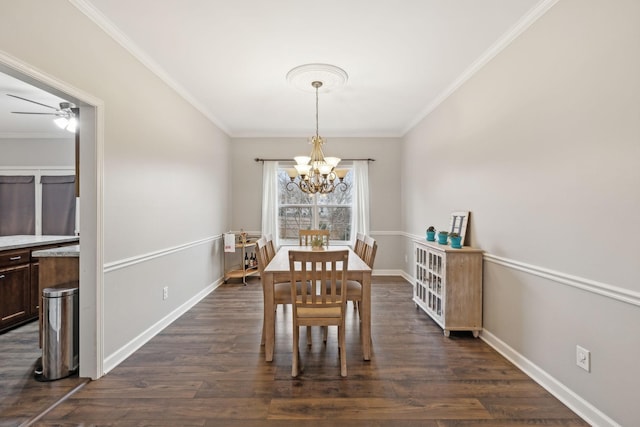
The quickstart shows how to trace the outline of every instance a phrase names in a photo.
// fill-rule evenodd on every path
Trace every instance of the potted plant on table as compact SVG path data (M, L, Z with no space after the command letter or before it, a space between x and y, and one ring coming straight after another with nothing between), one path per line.
M438 243L446 245L447 244L448 232L443 230L443 231L438 232Z
M426 240L429 241L435 241L435 229L433 226L429 226L427 230L426 231Z
M323 238L319 237L313 237L311 241L312 250L323 250L324 243Z
M457 248L458 249L462 247L461 244L461 236L456 232L452 232L448 234L451 244L450 246L453 248Z

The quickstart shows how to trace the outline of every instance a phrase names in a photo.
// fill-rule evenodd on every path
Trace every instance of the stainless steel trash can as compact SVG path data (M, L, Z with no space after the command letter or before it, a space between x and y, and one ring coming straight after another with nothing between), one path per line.
M43 335L42 376L47 380L53 380L67 377L77 370L79 361L78 308L78 288L63 287L59 288L43 288Z

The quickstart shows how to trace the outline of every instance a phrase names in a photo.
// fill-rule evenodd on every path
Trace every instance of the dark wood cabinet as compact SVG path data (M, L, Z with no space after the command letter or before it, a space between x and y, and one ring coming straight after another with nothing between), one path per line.
M0 267L0 330L22 322L28 319L29 315L30 281L30 266L28 263L23 265L7 267Z
M34 251L78 244L77 240L71 242L36 245L18 249L0 250L0 333L24 323L38 319L41 305L41 292L39 280L40 263L38 258L32 257Z

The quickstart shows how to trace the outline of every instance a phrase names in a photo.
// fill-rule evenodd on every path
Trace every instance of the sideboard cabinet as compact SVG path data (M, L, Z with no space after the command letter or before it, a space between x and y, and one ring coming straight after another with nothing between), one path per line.
M414 245L415 270L413 299L416 305L427 313L444 331L444 336L449 336L450 331L472 331L475 338L482 329L482 270L483 256L481 250L468 247L457 249L436 242L416 241Z

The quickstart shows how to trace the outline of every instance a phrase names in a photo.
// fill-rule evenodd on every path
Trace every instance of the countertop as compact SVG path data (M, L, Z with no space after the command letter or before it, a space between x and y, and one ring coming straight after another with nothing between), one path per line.
M79 242L79 236L66 236L44 235L40 236L32 235L14 235L12 236L0 236L0 251L7 250L39 246L44 246L52 244L67 243Z
M71 246L67 246L47 249L35 251L31 252L33 257L79 257L80 253L80 245L73 245Z

